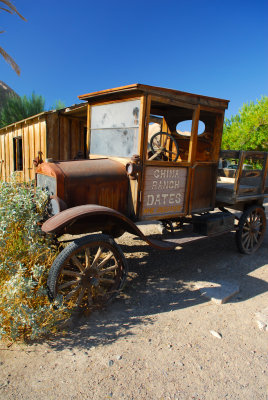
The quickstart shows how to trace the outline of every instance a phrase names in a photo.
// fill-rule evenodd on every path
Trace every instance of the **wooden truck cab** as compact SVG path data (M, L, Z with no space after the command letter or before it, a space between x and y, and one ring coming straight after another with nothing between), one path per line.
M228 105L229 101L167 89L139 84L127 86L79 96L79 99L88 101L87 135L88 155L90 159L105 157L112 158L126 165L126 169L130 179L130 191L128 199L128 216L135 220L153 220L166 219L212 210L215 206L217 172L224 116L224 112ZM183 132L180 128L186 120L190 126L189 131ZM202 122L203 129L199 130ZM152 137L152 128L155 133Z

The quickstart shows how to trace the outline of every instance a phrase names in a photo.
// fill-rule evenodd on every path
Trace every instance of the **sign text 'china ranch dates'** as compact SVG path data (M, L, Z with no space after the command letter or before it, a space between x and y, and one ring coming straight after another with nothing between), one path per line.
M149 216L165 216L175 214L183 211L184 203L187 169L183 168L158 167L148 166L145 172L145 181L143 195L143 201L142 214L144 217Z

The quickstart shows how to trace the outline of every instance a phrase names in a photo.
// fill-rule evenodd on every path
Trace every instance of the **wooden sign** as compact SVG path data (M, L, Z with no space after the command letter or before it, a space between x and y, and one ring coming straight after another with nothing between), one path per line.
M168 215L172 215L183 212L187 172L187 168L179 167L165 167L147 166L145 172L145 181L143 193L142 211L141 214L144 218L149 217L155 217L159 218L161 216L167 217Z

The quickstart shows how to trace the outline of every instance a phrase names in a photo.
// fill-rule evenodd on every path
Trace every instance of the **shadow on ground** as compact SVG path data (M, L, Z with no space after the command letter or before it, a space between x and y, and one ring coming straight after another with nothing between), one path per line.
M195 287L195 282L206 280L214 282L225 280L240 284L240 293L229 301L235 302L244 301L267 291L268 285L264 280L258 279L250 275L258 268L268 263L268 231L262 246L254 255L248 256L238 253L236 248L234 234L229 233L219 237L189 244L181 250L169 251L156 251L132 235L125 235L118 241L128 260L130 274L126 287L121 295L104 310L96 311L88 316L77 316L73 319L67 335L63 336L59 335L48 343L52 348L59 351L66 348L80 347L87 349L93 346L106 345L116 341L122 337L127 338L131 337L140 325L153 324L156 318L156 314L169 312L195 306L207 301Z

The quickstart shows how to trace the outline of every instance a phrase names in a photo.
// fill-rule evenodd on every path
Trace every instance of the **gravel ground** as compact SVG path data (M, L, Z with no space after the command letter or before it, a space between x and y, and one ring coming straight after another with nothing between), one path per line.
M128 400L135 399L233 399L268 400L268 374L267 357L268 332L258 329L255 313L262 311L268 305L268 229L262 247L252 256L241 255L237 252L233 233L187 245L181 250L165 252L155 250L128 233L118 240L129 262L130 273L127 285L123 293L104 310L98 311L87 317L83 316L76 319L66 335L58 335L52 339L30 345L13 345L9 347L0 343L0 399L123 399ZM194 284L202 280L214 282L226 280L240 285L240 292L225 304L217 304L203 297ZM151 234L159 233L155 225L145 225L141 228ZM220 335L216 337L209 331L214 331Z

